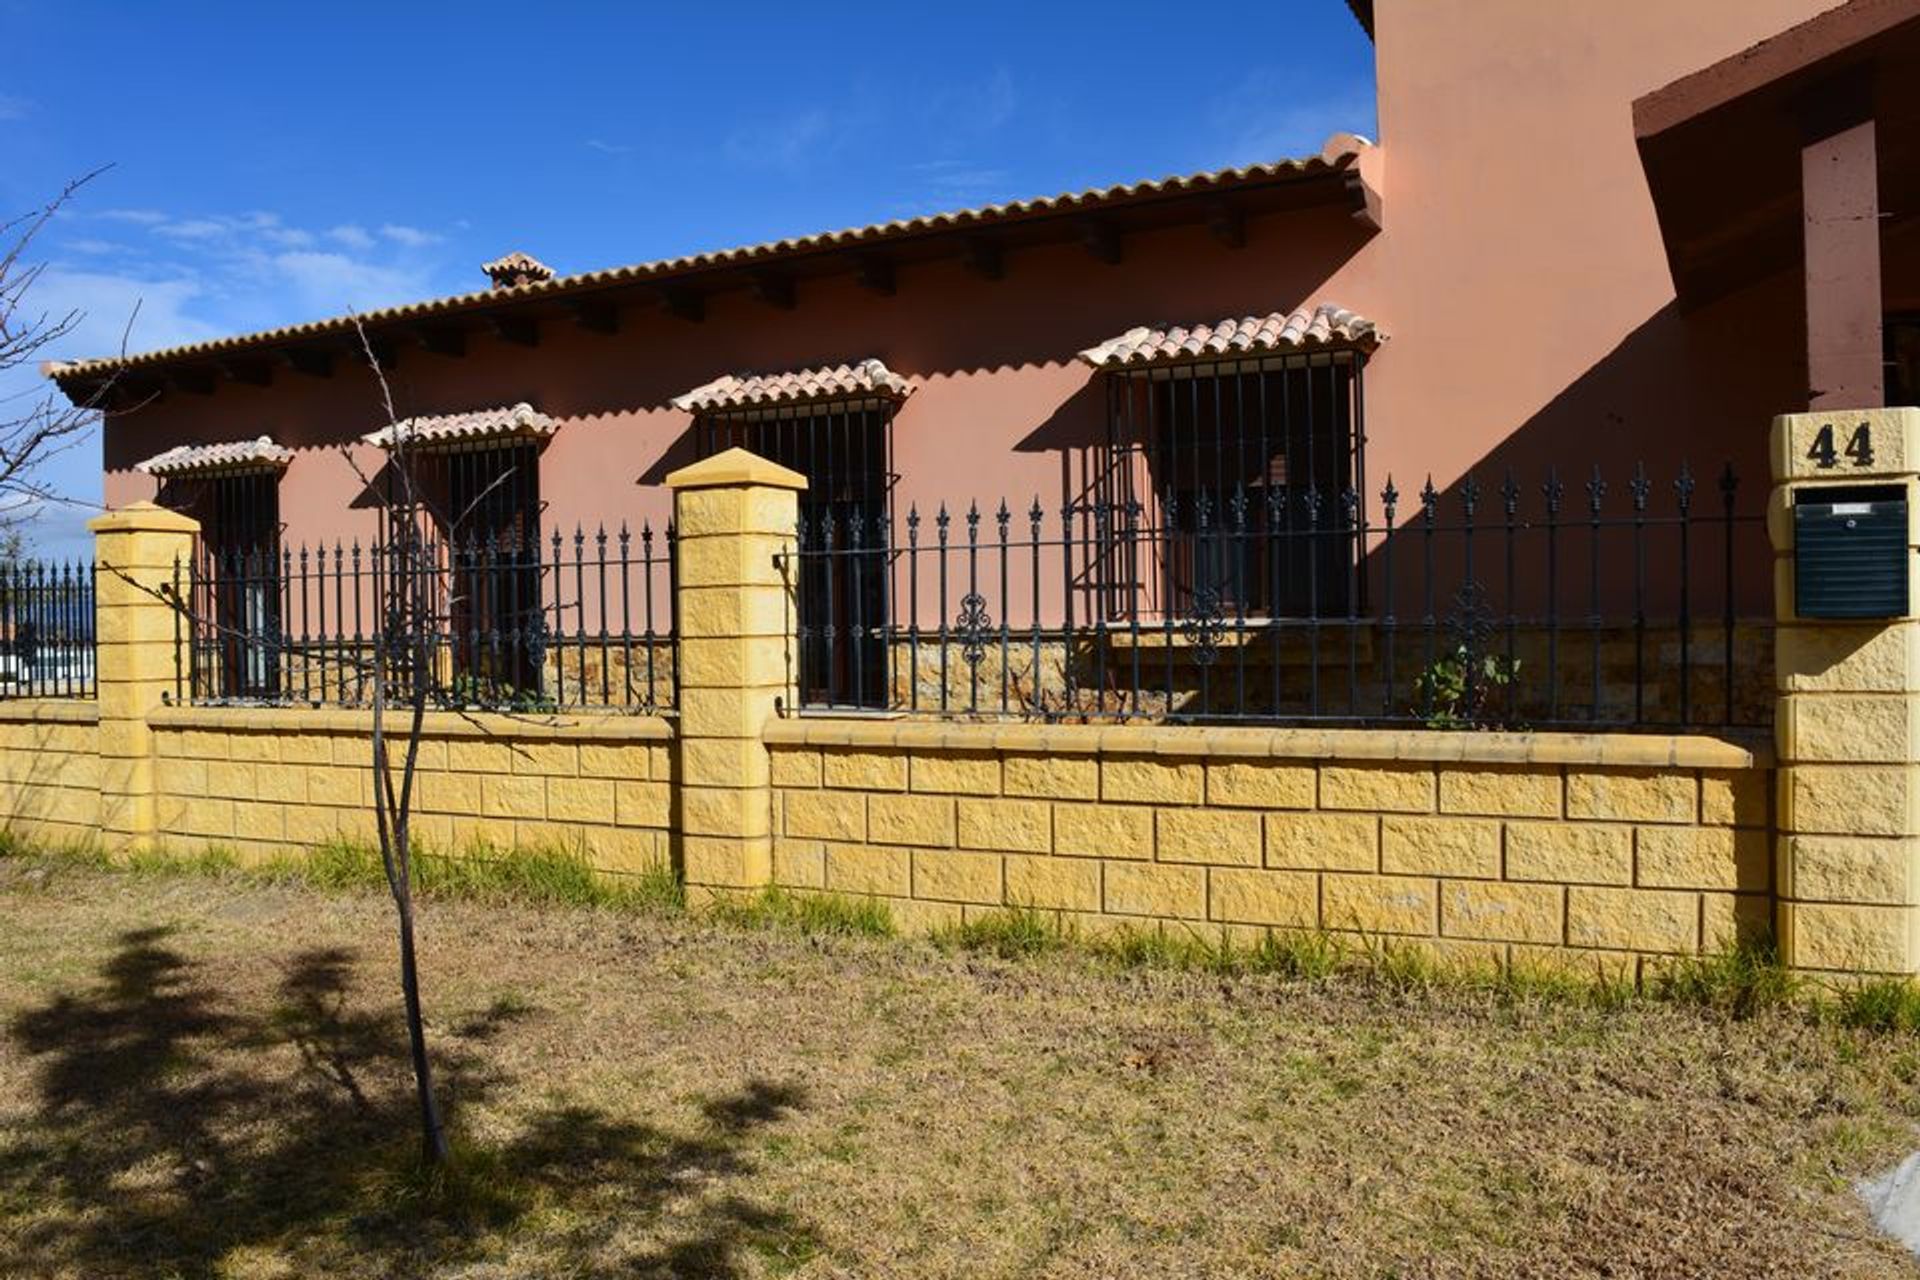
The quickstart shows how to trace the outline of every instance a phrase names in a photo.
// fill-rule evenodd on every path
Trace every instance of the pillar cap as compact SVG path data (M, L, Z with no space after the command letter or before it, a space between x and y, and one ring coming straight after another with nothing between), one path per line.
M200 526L199 522L190 517L148 501L142 500L93 518L86 526L91 533L170 532L190 534L198 533Z
M665 484L672 490L718 487L765 487L803 491L810 486L805 476L742 448L734 447L670 473L665 477Z

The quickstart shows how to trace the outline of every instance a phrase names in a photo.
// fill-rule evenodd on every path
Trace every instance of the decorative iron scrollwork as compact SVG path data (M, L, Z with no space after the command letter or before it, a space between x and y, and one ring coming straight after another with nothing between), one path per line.
M961 654L970 665L977 667L984 655L988 637L994 625L984 597L977 592L969 592L961 601L960 611L955 620L956 634L961 643Z
M1212 665L1218 659L1220 639L1227 628L1222 589L1217 583L1203 583L1195 587L1188 613L1182 624L1182 630L1192 641L1194 663L1204 667Z

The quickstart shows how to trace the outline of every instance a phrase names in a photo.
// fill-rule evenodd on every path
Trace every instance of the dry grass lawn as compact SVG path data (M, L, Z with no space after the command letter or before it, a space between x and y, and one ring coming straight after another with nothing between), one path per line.
M1876 1237L1848 1187L1920 1145L1920 1039L1842 1029L1787 1010L1735 1022L1698 1009L1643 1002L1612 1010L1462 991L1398 992L1350 978L1311 982L1123 968L1074 951L1006 961L903 941L809 937L672 916L434 901L421 912L431 1030L463 1160L449 1185L417 1177L388 905L380 896L205 877L118 874L63 861L0 857L0 1275L11 1277L1218 1276L1391 1277L1891 1277L1917 1274L1901 1251Z

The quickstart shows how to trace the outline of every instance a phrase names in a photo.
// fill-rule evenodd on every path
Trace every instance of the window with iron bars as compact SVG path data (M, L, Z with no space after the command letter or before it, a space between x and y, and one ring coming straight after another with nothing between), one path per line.
M281 644L282 582L277 470L259 470L170 479L159 497L162 504L194 517L200 523L192 614L198 620L195 662L226 698L271 699L282 693Z
M444 619L451 662L452 693L457 700L491 705L539 699L549 636L542 593L538 442L487 440L451 448L417 449L409 457L415 495L425 510L408 511L396 492L395 517L416 519L424 537L444 545L443 580L436 586L446 594L435 612Z
M807 476L808 488L799 496L800 538L804 545L835 550L836 554L802 559L796 616L802 696L805 703L853 708L886 707L888 698L886 636L890 618L886 547L890 485L891 402L874 400L791 406L778 409L703 416L696 428L697 449L702 458L738 446Z
M1298 618L1344 616L1363 605L1364 441L1361 352L1343 351L1195 363L1108 375L1108 492L1098 497L1108 511L1104 579L1107 612L1119 615L1141 606L1135 590L1145 591L1148 604L1174 614L1217 613Z

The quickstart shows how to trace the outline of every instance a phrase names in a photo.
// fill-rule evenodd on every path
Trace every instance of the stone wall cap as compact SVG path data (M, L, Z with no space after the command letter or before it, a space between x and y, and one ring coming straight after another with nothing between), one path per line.
M488 712L429 711L423 719L422 734L429 738L488 738L501 740L666 741L674 735L670 724L664 717L557 713L542 717ZM154 709L146 718L155 729L371 734L372 711L363 709L293 706L171 706ZM402 710L388 712L385 729L395 740L405 740L410 714Z
M739 447L732 447L705 459L669 473L665 479L666 486L673 490L733 486L758 486L804 491L809 487L806 476Z
M146 500L142 500L105 513L90 520L86 527L95 534L129 532L175 532L192 534L199 532L199 522L190 517Z
M52 723L97 724L99 719L98 701L90 699L20 699L16 700L0 700L0 723Z
M894 721L808 717L775 720L766 727L765 740L776 745L915 748L929 750L1132 756L1184 756L1219 759L1302 759L1332 761L1590 766L1616 768L1699 768L1733 770L1772 767L1773 749L1763 737L1722 737L1692 734L1475 732L1410 729L1391 730L1120 725L1062 725L980 722Z

